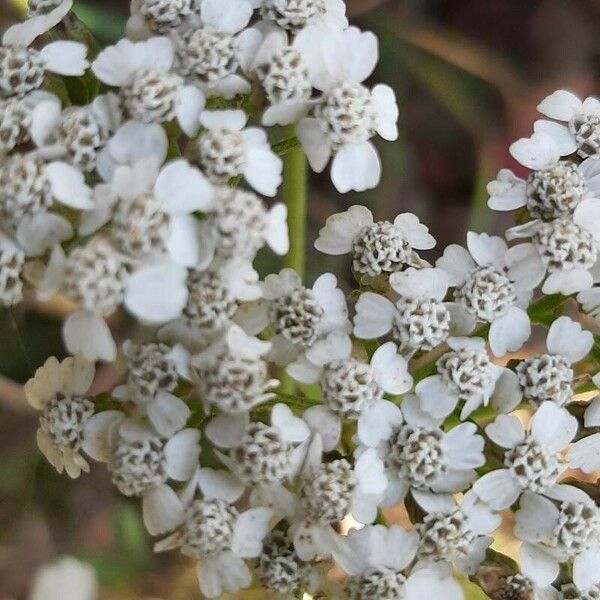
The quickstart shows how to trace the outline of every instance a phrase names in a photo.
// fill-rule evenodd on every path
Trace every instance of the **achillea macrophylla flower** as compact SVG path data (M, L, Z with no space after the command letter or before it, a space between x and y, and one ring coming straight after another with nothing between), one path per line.
M553 155L546 164L531 173L526 180L516 177L510 169L500 169L496 179L488 184L487 189L489 196L488 206L494 210L509 211L526 206L532 217L544 220L572 215L579 203L587 198L600 196L600 163L594 158L585 159L581 164L556 160Z
M92 70L98 79L109 86L119 88L119 97L126 116L131 119L145 123L163 123L176 119L184 133L191 137L196 135L200 126L199 117L205 102L204 95L200 89L192 85L185 85L183 78L172 71L174 59L174 50L172 42L167 37L155 37L146 41L134 43L125 39L120 40L117 44L104 49L92 63Z
M508 413L515 409L523 397L518 376L509 369L495 365L489 357L484 339L475 337L471 338L458 338L450 337L447 342L451 350L440 357L436 364L438 374L425 378L415 388L422 409L435 417L446 417L455 410L460 401L464 401L460 414L461 421L467 419L471 413L479 407L491 405L497 412Z
M444 342L450 333L451 328L456 328L449 310L444 301L449 285L449 278L445 271L437 268L426 268L418 269L410 268L404 271L392 273L389 278L390 287L400 296L395 302L383 295L370 292L362 293L355 305L354 334L360 339L376 339L390 334L403 355L408 356L420 351L430 351Z
M532 240L511 248L512 270L529 279L536 287L543 283L542 290L544 294L560 293L566 296L592 288L600 256L600 199L589 198L580 202L571 217L564 217L545 222L537 220L511 228L506 233L507 239L512 240L522 238Z
M4 33L0 47L0 97L6 98L15 96L23 97L41 87L46 72L69 76L82 76L89 65L86 59L87 49L84 44L72 41L57 41L48 43L40 50L29 47L37 38L59 23L67 15L73 4L72 0L65 0L49 13L34 16L23 22L12 26Z
M29 600L97 600L99 589L97 578L94 569L90 566L71 557L65 556L58 560L41 568L34 577Z
M22 270L25 263L25 254L21 248L12 240L8 237L0 233L0 306L7 307L17 304L23 299L23 283L21 277Z
M341 29L347 27L348 21L345 15L346 9L345 3L341 0L258 0L260 16L267 21L272 21L280 27L295 33L307 28L333 27Z
M534 129L551 136L560 147L562 155L568 155L575 152L583 158L597 156L600 152L600 101L590 96L583 101L567 90L558 90L543 100L537 107L540 112L555 121L539 120L534 125Z
M68 351L74 354L81 354L90 361L101 360L112 362L116 356L116 346L109 328L104 319L118 308L124 299L128 272L120 257L104 238L93 238L87 245L76 247L67 255L59 245L55 246L39 283L37 294L39 299L43 301L49 300L60 293L77 306L63 323L63 338Z
M53 158L60 158L85 172L89 172L95 169L99 153L120 125L121 114L115 94L107 94L96 97L90 105L79 107L71 106L63 110L58 99L54 97L38 102L31 112L31 137L39 149L39 154Z
M288 253L289 245L287 218L287 207L281 203L276 203L270 208L254 192L221 186L217 190L214 212L206 216L206 226L202 230L204 243L214 248L216 257L225 261L235 258L241 258L253 261L258 251L266 245L275 253L282 256Z
M425 565L444 564L463 574L474 574L485 557L487 549L492 542L490 534L501 525L501 517L480 501L472 491L467 492L459 503L449 494L438 494L430 492L414 491L413 496L418 505L427 513L422 522L417 524L416 529L420 536L420 541L417 553L418 564Z
M269 325L275 334L270 340L272 347L267 357L282 366L296 360L301 353L312 346L317 340L325 338L330 332L337 331L347 333L351 332L345 296L341 289L337 287L337 278L329 273L321 275L315 282L311 290L302 284L300 278L293 269L285 268L277 274L268 275L262 285L262 298L253 305L244 307L241 318L251 326L252 333L260 333Z
M575 591L581 590L577 596L561 596L566 597L586 598L586 591L600 584L600 510L594 501L583 491L570 485L561 485L550 498L536 493L528 492L522 496L516 516L514 534L524 542L520 551L520 562L523 573L539 586L548 586L556 579L559 573L560 564L567 563L572 567L572 575Z
M231 490L226 472L199 468L182 494L185 509L183 521L174 533L155 544L155 551L160 552L179 548L182 554L198 561L197 574L201 592L207 598L218 598L224 593L235 593L250 586L253 577L245 560L259 557L262 553L263 541L269 531L273 511L264 507L253 507L241 512L233 504L239 497L241 492ZM203 493L201 498L195 495L197 487Z
M315 248L324 254L337 255L350 254L355 272L373 277L402 270L408 266L420 268L428 264L418 256L415 250L432 249L435 245L435 240L428 232L428 228L419 222L417 217L411 213L404 213L396 217L393 223L385 221L375 222L371 211L364 206L354 205L346 211L330 216L315 242Z
M203 112L200 119L207 131L198 138L194 150L195 157L207 176L213 183L224 184L234 177L243 176L248 184L259 193L271 197L275 196L282 179L283 161L271 150L266 134L262 129L253 127L246 128L248 116L242 110L216 110Z
M32 407L41 412L37 438L39 448L46 458L59 473L66 472L71 478L77 478L81 473L89 471L89 464L80 451L85 448L85 427L94 413L94 403L84 397L94 378L95 373L94 364L79 356L65 358L61 363L54 357L49 358L42 367L36 370L34 377L26 383L24 389L27 400Z
M502 510L512 505L524 492L532 492L551 496L559 478L568 466L559 453L573 440L578 428L577 420L564 409L551 402L545 401L534 414L527 431L516 416L501 415L484 429L488 438L504 450L504 460L505 468L493 470L476 481L473 487L475 493L495 510Z
M361 529L351 529L347 535L340 540L341 550L334 555L337 562L349 577L343 584L343 594L334 597L341 599L360 600L398 598L409 600L421 600L425 598L442 598L446 600L463 600L462 590L448 569L438 565L432 565L424 568L412 567L419 544L419 535L416 530L408 531L395 524L387 528L381 525L369 525Z
M200 17L192 20L171 35L176 51L175 70L189 81L200 86L207 96L231 99L239 95L251 93L251 84L239 74L241 63L241 37L252 16L253 6L249 0L201 0L197 2L200 9Z
M584 359L588 354L593 346L594 341L592 332L582 329L581 325L573 321L568 317L559 317L551 326L548 332L546 345L547 353L524 360L518 364L516 371L525 399L529 400L535 407L548 400L561 406L570 402L574 394L573 385L574 372L573 365Z
M377 151L370 140L376 134L390 141L397 139L398 108L393 90L385 85L377 85L371 90L361 83L373 72L378 59L377 39L373 34L351 27L343 31L332 31L322 39L322 50L326 69L312 84L324 94L315 106L310 116L301 120L298 125L298 136L311 166L315 172L322 172L332 156L331 178L337 190L342 193L372 189L378 185L381 175L381 163Z
M408 491L432 491L440 493L454 493L465 490L476 477L475 469L486 463L483 453L484 439L476 433L476 426L472 423L463 423L446 432L441 427L443 419L436 419L421 410L416 398L409 396L404 399L400 407L384 399L374 403L364 411L358 421L359 453L374 447L378 454L377 460L381 468L385 469L388 485L381 502L385 506L393 506L403 501Z
M156 33L168 34L171 30L175 30L183 24L186 20L197 12L195 0L132 0L130 8L131 15L126 25L127 36L131 39L136 40L146 39Z
M207 409L212 406L226 413L245 413L255 406L273 398L273 390L279 385L279 381L270 379L267 364L263 357L271 349L271 344L248 335L238 325L231 325L219 339L202 352L193 356L191 363L195 373L201 400Z
M467 249L457 245L451 245L446 248L442 257L436 261L436 266L450 274L450 285L454 287L454 311L462 313L465 321L471 320L472 329L477 322L490 323L489 342L493 354L497 357L519 350L531 335L531 324L526 309L537 282L526 269L516 268L522 260L529 259L533 252L523 252L524 248L509 248L504 240L496 236L469 232L467 238Z
M412 386L412 378L409 373L407 361L397 353L397 346L392 342L385 343L377 349L368 363L352 357L352 344L348 335L335 330L325 338L317 341L302 355L287 367L287 371L293 378L302 383L312 384L319 383L322 390L322 400L327 407L341 418L356 420L372 404L382 399L385 393L397 395L407 392Z

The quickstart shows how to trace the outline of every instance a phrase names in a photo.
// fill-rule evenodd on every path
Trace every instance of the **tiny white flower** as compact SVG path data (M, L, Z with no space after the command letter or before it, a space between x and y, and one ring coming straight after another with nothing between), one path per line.
M207 131L200 136L196 143L198 162L209 179L215 183L223 184L236 176L243 176L249 185L261 194L271 197L275 196L282 179L283 161L271 150L266 134L262 129L253 127L246 128L247 116L242 110L203 111L200 120Z
M573 365L586 357L594 344L593 334L589 331L583 330L580 324L573 321L568 317L564 316L555 320L549 330L546 344L548 353L526 359L519 363L516 370L523 391L524 397L536 406L547 400L554 402L560 406L570 402L573 396L573 382L574 374Z
M295 32L306 29L332 27L342 29L346 27L348 23L345 13L347 8L342 0L258 0L260 13L263 19L274 22L280 27Z
M337 190L342 193L371 189L377 186L381 177L381 163L378 153L370 140L376 134L390 141L397 139L398 108L393 90L385 85L376 85L371 91L361 83L373 72L378 59L377 39L373 34L350 27L342 31L332 31L323 38L323 53L326 70L312 82L314 86L323 92L323 96L312 112L312 116L301 120L298 125L298 135L313 171L322 172L333 155L331 178Z
M363 412L358 421L359 453L368 447L377 449L379 462L385 470L388 486L382 501L383 506L392 506L402 502L409 490L422 490L442 493L463 491L476 477L475 469L486 463L483 453L484 439L476 433L476 426L472 423L464 423L445 433L440 426L443 419L436 419L421 410L415 397L406 397L399 407L385 400L374 403Z
M516 516L514 531L515 535L524 542L520 551L520 562L523 573L539 586L549 586L559 574L559 563L568 563L572 564L573 581L577 589L584 591L600 583L600 511L592 499L584 492L572 486L562 485L551 498L529 492L523 495Z
M89 464L81 453L84 444L85 426L94 414L94 404L85 397L94 378L95 372L94 365L80 356L66 358L60 363L52 356L35 373L34 377L26 383L24 389L27 400L32 407L42 412L37 433L38 446L47 459L60 474L64 471L72 478L77 478L83 472L89 472Z
M485 340L476 338L448 338L448 344L452 351L441 356L436 363L438 373L421 381L416 388L416 393L423 409L435 417L445 417L454 411L459 401L464 400L459 419L464 420L477 408L490 405L496 410L503 413L511 412L521 401L522 395L517 375L509 369L495 365L488 356Z
M531 274L522 269L511 268L521 257L520 251L513 248L509 250L505 241L499 237L469 232L467 238L467 250L457 245L449 245L435 265L450 274L450 285L454 287L455 310L462 312L465 318L471 320L471 329L478 322L490 323L489 342L494 355L498 357L519 350L531 335L531 324L526 309L537 280L532 281Z
M119 96L127 118L146 123L161 123L176 119L185 134L192 137L196 135L200 126L199 116L205 105L204 93L195 86L185 85L183 78L172 71L174 59L174 50L172 42L167 37L155 37L148 40L135 43L125 39L120 40L117 44L104 49L92 63L92 70L98 79L109 86L120 88Z
M559 454L573 439L578 429L577 420L564 409L551 402L545 401L535 413L526 432L516 416L501 415L484 429L490 440L504 449L504 468L494 470L480 478L473 486L474 492L485 502L498 511L513 505L521 494L528 491L547 495L551 495L556 487L558 479L567 468L567 464Z
M132 0L130 7L131 15L128 20L126 26L127 38L138 40L146 39L152 36L153 32L168 34L171 30L175 30L196 12L195 0Z
M25 254L21 248L10 238L0 233L0 306L6 307L13 306L23 300L23 290L22 271L25 264Z
M428 232L428 228L412 213L404 213L397 216L393 223L385 221L375 222L371 211L364 206L356 205L343 212L332 215L327 219L325 227L320 230L319 236L315 243L315 248L324 254L336 255L351 254L354 272L374 276L400 271L407 266L419 268L427 265L414 250L424 250L434 248L436 241Z
M38 571L34 577L29 600L96 600L99 592L99 587L96 574L92 567L71 557L65 556L56 561L45 566Z

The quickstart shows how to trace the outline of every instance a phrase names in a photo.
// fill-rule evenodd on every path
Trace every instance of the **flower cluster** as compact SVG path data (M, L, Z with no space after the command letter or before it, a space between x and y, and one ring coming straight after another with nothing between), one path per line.
M585 315L600 316L600 102L559 91L543 100L533 134L511 145L513 157L531 172L523 179L504 168L488 186L492 210L517 210L516 225L502 237L470 231L465 246L449 245L432 265L419 254L437 243L416 215L403 212L392 221L376 221L371 210L357 205L328 218L314 246L325 255L349 255L356 287L350 294L332 272L320 275L310 286L289 266L261 278L254 265L259 251L288 254L288 207L277 199L287 153L303 154L316 173L331 165L331 180L339 193L376 187L382 168L372 138L396 139L398 110L392 89L368 83L379 57L376 36L348 25L343 0L133 0L125 37L87 62L85 45L68 39L70 0L29 0L30 18L6 31L0 50L0 305L14 306L31 286L40 301L62 296L72 308L62 327L68 358L49 358L24 387L28 401L39 413L38 445L50 463L73 478L89 470L89 459L105 464L119 493L141 499L144 523L159 552L176 549L197 562L200 590L211 599L249 587L256 580L276 598L291 599L305 592L321 597L357 600L462 600L456 572L482 584L485 569L500 568L492 598L596 598L600 596L600 510L589 488L564 479L567 469L600 470L600 397L583 405L577 394L600 388L598 342ZM520 572L493 561L492 536L507 511L514 510L514 536L521 541ZM106 319L121 308L145 327L144 338L116 342ZM100 395L90 395L97 361L118 362L123 375L119 386ZM51 92L56 75L77 77L90 92L88 105ZM520 355L536 329L548 328L544 354ZM405 506L412 526L384 525L386 508ZM288 139L276 140L281 125L296 132ZM342 579L327 576L336 565L345 573Z

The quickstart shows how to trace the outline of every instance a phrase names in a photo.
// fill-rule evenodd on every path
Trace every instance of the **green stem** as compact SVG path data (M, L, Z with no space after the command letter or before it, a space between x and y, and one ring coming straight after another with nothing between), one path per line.
M306 204L307 192L306 178L307 174L306 160L301 147L294 147L289 149L284 156L284 169L283 196L288 209L288 225L290 241L290 250L284 258L284 267L293 268L303 280L305 276L306 250L306 226L307 208ZM294 126L290 126L289 137L293 138L295 134Z

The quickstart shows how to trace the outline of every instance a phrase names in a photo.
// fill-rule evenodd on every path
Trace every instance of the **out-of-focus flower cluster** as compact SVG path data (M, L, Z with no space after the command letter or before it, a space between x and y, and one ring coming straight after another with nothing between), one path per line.
M69 39L72 0L29 0L30 18L5 32L0 53L0 303L7 308L21 301L27 286L43 301L61 295L74 306L63 327L67 359L50 358L25 386L27 399L40 413L38 445L55 469L77 478L94 461L104 463L120 493L141 499L144 522L159 551L176 550L197 561L200 590L210 599L248 587L256 579L276 598L297 598L301 592L351 600L460 600L464 595L454 575L470 575L494 599L600 598L600 507L577 478L564 483L566 470L600 470L600 397L583 405L576 395L600 387L600 341L580 323L584 315L600 316L600 102L559 91L542 101L532 137L514 142L510 152L530 173L524 180L504 168L488 186L491 209L516 211L516 225L502 237L470 232L465 246L449 245L433 266L418 255L437 243L415 214L401 213L393 222L376 221L371 210L359 205L328 218L314 246L327 255L350 255L356 290L342 290L333 274L323 273L309 288L290 267L260 279L253 263L263 247L281 256L288 253L287 207L274 199L282 182L283 154L301 147L315 172L330 166L332 183L340 193L376 188L382 169L372 138L396 139L398 111L393 91L386 85L366 85L379 59L376 36L348 25L343 0L133 0L125 38L91 57L83 43ZM514 536L521 541L520 573L490 549L504 511L515 511ZM146 327L146 339L116 344L105 319L121 307ZM98 396L89 396L97 360L123 364L123 384ZM531 338L533 327L547 327L546 353L524 359L512 358ZM403 505L413 526L385 525L384 510ZM76 84L88 91L89 104L74 104L68 89ZM526 425L513 412L522 407L534 412ZM563 314L567 306L580 307L577 318ZM356 525L345 535L340 526L351 518ZM345 577L327 577L336 565Z

